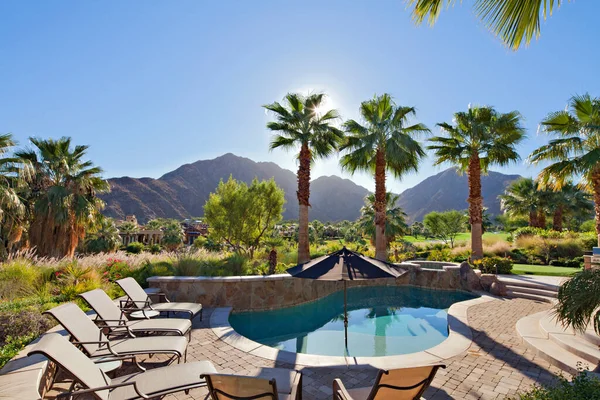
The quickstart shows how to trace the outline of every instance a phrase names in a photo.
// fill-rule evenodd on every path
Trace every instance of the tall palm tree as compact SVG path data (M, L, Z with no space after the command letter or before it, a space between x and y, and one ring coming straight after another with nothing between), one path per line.
M520 178L509 185L503 194L499 196L501 203L501 207L510 217L525 216L529 217L529 226L534 227L545 228L545 215L548 205L547 196L544 191L538 190L538 184L531 178Z
M475 12L485 25L508 46L513 50L517 50L523 42L528 45L534 36L539 38L541 20L551 16L554 9L561 5L562 0L474 0L474 6ZM434 25L444 7L444 3L448 6L454 4L457 0L409 0L410 7L414 7L412 12L413 18L418 25L426 19L430 25Z
M32 219L29 234L30 244L34 246L38 255L52 257L72 257L78 244L84 237L86 229L95 223L104 204L96 195L109 191L109 184L101 178L102 169L93 166L92 162L83 160L88 147L79 145L72 147L70 138L64 137L58 140L29 138L35 149L20 151L15 154L27 165L31 166L34 175L30 193Z
M426 155L420 144L414 139L414 135L430 132L425 125L418 123L409 125L409 117L416 115L414 107L397 106L389 94L383 94L372 99L361 103L360 112L365 124L352 120L345 121L344 126L348 135L346 141L340 149L347 152L340 160L342 168L352 173L358 170L374 173L375 181L375 200L374 205L376 230L375 235L376 259L387 260L387 245L385 229L386 223L386 172L390 171L397 179L409 171L417 171L419 162Z
M24 170L19 167L18 159L7 155L16 144L13 140L11 134L2 134L0 137L0 258L4 258L12 249L15 244L20 241L25 225L25 206L20 195L20 191L26 182L26 175Z
M549 114L541 123L546 133L557 136L548 143L538 148L530 155L529 160L534 164L549 161L553 163L542 170L539 177L542 186L559 190L574 178L581 178L580 186L593 193L597 234L600 236L600 98L593 98L588 94L580 96L575 96L570 99L569 106L570 110L559 111Z
M454 125L447 123L436 124L448 135L443 137L436 137L429 139L434 144L427 147L433 150L437 159L435 165L448 162L457 166L460 172L467 172L469 191L469 216L471 227L471 243L473 259L483 258L482 230L483 210L483 200L481 192L481 173L487 173L489 166L493 164L503 166L520 159L515 147L525 136L524 129L521 125L521 116L519 112L498 113L493 107L471 107L467 112L458 112L454 114Z
M396 195L391 192L386 192L386 212L385 229L386 247L398 236L402 236L407 234L409 230L406 220L406 214L401 207L396 205L400 196ZM361 216L358 222L358 225L362 232L372 238L372 242L376 242L375 209L375 194L369 194L365 199L365 205L361 209Z
M310 171L311 165L316 159L329 157L337 149L344 136L343 132L332 124L339 119L339 113L335 110L321 110L325 95L320 93L306 96L295 93L286 94L283 104L276 102L262 106L276 115L276 121L267 123L267 128L277 133L270 144L270 149L280 148L289 149L300 149L297 156L299 163L297 176L298 184L297 197L299 204L298 264L310 261L308 222L308 214L310 191Z
M553 229L557 231L562 231L565 218L570 217L589 216L593 209L593 205L590 194L583 191L571 183L567 183L559 191L547 191L548 203L548 210L552 213L553 221Z

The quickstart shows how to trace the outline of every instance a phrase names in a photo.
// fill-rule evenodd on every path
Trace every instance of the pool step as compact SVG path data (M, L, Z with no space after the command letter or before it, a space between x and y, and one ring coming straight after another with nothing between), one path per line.
M597 344L597 340L590 341L588 335L577 333L569 328L564 328L555 320L552 309L527 316L519 320L516 325L516 329L519 336L525 343L541 357L558 367L572 374L577 373L579 368L586 368L590 371L597 371L600 363L600 350Z
M558 295L558 286L556 285L537 282L524 281L521 279L503 277L498 280L506 285L507 291L507 298L523 298L537 301L553 303Z

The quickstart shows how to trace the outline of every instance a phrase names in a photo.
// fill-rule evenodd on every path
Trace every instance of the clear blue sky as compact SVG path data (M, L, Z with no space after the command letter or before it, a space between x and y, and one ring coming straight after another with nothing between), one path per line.
M270 134L264 127L269 118L260 105L281 99L286 92L311 89L328 92L332 106L339 108L344 118L356 118L359 103L377 93L390 92L399 104L416 106L419 120L434 128L436 122L451 121L453 112L466 109L469 103L494 105L499 111L520 110L526 119L529 138L519 149L524 158L547 138L536 134L538 123L548 112L563 109L571 95L586 92L600 97L599 52L600 25L594 19L600 12L599 1L566 2L543 26L542 38L517 52L508 51L474 16L468 0L444 13L435 28L414 26L402 0L354 1L80 1L0 1L0 133L12 132L22 145L29 136L49 137L72 136L76 143L90 145L89 157L105 170L105 176L158 177L180 165L230 152L260 161L272 161L295 171L297 166L291 154L268 150ZM402 190L441 170L427 159L417 174L388 182L392 191ZM313 176L340 174L336 158L315 164ZM520 163L503 171L531 175L537 170ZM374 187L370 176L358 175L352 179L370 189Z

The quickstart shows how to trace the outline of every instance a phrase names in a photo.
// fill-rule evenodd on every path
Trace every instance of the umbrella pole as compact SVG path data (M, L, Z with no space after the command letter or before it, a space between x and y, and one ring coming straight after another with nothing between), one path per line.
M344 324L345 338L345 342L346 352L348 352L348 337L347 330L348 326L347 307L347 284L345 279L344 281Z

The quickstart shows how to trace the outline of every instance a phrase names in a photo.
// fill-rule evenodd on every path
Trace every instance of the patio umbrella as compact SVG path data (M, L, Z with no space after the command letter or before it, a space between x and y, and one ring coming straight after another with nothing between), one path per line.
M344 281L344 321L345 341L346 351L348 344L347 329L348 325L347 308L347 280L363 280L383 278L396 278L404 274L407 270L382 261L371 258L350 250L345 247L338 251L315 259L288 269L287 272L294 277L299 278L323 281Z

